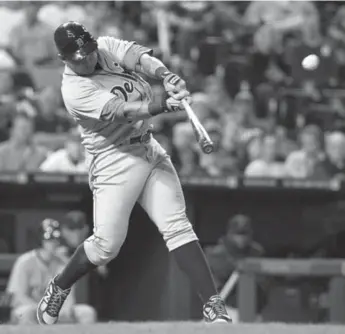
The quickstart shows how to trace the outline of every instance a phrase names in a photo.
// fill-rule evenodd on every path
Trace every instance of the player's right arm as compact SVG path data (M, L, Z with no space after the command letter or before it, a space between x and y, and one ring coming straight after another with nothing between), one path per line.
M29 258L24 254L17 259L12 269L8 283L7 287L7 291L13 295L13 306L16 307L22 305L35 305L37 304L34 299L33 300L29 294L30 265Z
M86 81L81 84L76 84L62 88L62 93L66 107L75 115L78 115L79 117L95 119L110 122L116 122L120 124L132 123L141 120L150 118L161 113L178 111L183 109L181 102L167 96L155 101L148 102L144 101L128 102L119 94L110 92L100 88L90 81Z

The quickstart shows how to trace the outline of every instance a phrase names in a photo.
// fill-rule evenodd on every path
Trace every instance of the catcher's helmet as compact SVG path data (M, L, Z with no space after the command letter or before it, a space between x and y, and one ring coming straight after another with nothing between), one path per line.
M77 22L71 21L61 25L55 30L54 37L55 44L58 50L59 54L62 59L71 60L81 60L91 53L97 49L97 42L95 38L90 34L83 25Z
M42 230L42 239L45 240L59 240L61 236L60 227L60 226L59 222L55 220L50 218L47 218L43 220L41 224Z

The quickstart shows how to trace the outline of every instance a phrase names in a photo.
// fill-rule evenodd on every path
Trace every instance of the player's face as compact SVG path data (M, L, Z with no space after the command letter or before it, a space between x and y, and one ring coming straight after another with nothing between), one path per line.
M87 55L84 59L75 61L71 60L66 61L67 65L77 74L82 76L86 76L92 74L94 71L98 60L97 51L96 49L95 51Z
M317 139L314 135L308 133L304 133L301 137L301 141L302 147L304 151L310 154L313 154L318 152L320 148L320 144Z
M62 228L61 230L62 236L69 247L76 248L87 236L88 230L86 226L85 228L81 229L74 229Z
M251 239L249 235L235 234L231 234L229 237L233 244L237 247L241 249L246 248L250 243Z
M53 239L51 240L47 240L43 241L43 247L47 254L53 255L59 247L60 246L60 242L57 240Z
M331 141L326 144L326 152L331 161L337 162L339 161L343 161L345 158L345 144L343 140L333 140L335 141Z

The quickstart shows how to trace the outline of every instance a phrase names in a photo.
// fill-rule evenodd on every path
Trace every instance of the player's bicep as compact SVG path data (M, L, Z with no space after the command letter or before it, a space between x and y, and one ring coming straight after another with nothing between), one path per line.
M152 49L142 46L133 41L122 40L110 37L102 37L98 40L100 40L101 44L104 43L109 51L115 55L118 58L120 65L130 70L135 70L135 67L139 62L140 57L144 54L152 55L153 51Z
M137 44L133 44L128 50L125 55L123 61L123 65L127 68L131 70L137 70L138 68L138 64L140 67L140 60L143 55L145 55L152 56L153 52L153 50L149 48Z

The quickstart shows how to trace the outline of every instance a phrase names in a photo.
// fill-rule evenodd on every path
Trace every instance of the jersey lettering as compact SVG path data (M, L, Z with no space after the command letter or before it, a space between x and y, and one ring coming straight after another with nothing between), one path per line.
M120 92L124 98L127 103L128 99L128 94L133 92L134 91L134 87L133 83L129 82L125 82L123 86L116 86L111 89L111 93L112 93L115 95L117 95L117 92Z

